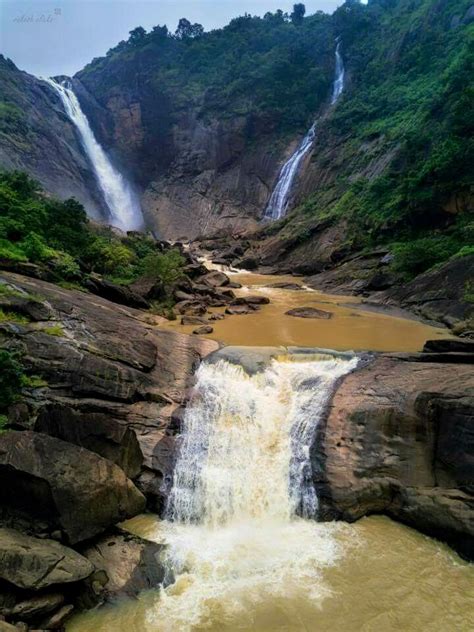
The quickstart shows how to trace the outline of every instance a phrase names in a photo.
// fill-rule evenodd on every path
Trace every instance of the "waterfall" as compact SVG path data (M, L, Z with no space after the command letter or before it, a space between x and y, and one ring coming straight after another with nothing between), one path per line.
M44 80L53 88L60 98L68 116L79 132L81 142L92 167L99 186L110 214L110 223L115 226L125 231L132 230L140 230L143 226L143 218L137 197L126 180L112 164L101 146L96 139L87 119L72 88L71 82L67 80L58 82L51 78Z
M331 594L323 575L326 568L337 563L346 550L340 537L351 528L343 523L322 523L304 518L317 516L318 501L313 484L310 450L320 420L338 379L356 367L357 359L303 354L274 359L266 369L250 376L240 367L224 361L202 364L198 370L195 392L185 414L179 456L174 470L173 485L167 508L167 520L161 522L156 536L167 542L165 562L173 582L161 592L158 606L148 613L145 630L173 631L250 629L254 630L299 629L296 603L317 615L322 601ZM287 618L294 627L277 627Z
M252 519L268 518L288 521L297 514L310 518L316 518L318 503L312 480L310 449L319 421L338 378L355 368L357 360L328 357L307 360L304 355L274 360L265 371L250 376L240 367L221 360L216 364L202 364L197 373L196 395L185 413L183 439L175 471L168 507L168 516L181 523L203 522L212 527Z
M303 159L312 147L316 134L316 123L314 123L293 154L283 166L279 174L277 182L273 190L264 214L264 219L277 220L285 216L288 209L289 204L294 182ZM344 87L345 70L341 53L340 52L341 42L338 37L335 54L336 63L332 97L331 98L331 105L335 105L343 91Z

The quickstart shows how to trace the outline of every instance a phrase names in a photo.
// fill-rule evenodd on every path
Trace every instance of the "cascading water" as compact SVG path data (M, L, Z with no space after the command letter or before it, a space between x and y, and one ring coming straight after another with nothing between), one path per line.
M297 149L283 166L280 172L277 182L267 205L264 215L264 219L277 220L282 218L287 212L295 179L299 171L300 166L304 158L312 147L316 134L316 121L301 142ZM345 70L341 53L340 52L341 42L338 37L335 54L336 60L335 78L333 85L333 93L331 99L331 105L335 105L343 91L344 87Z
M268 621L267 608L274 608L275 600L292 602L295 593L307 596L313 607L317 607L329 592L321 578L322 569L334 563L342 553L334 533L347 527L343 523L327 525L300 517L316 517L317 501L311 476L310 450L321 415L338 379L356 367L357 359L302 355L276 359L262 372L250 376L240 367L221 360L215 364L204 364L198 369L195 396L186 411L180 453L175 469L167 511L169 520L160 526L168 545L167 564L176 581L162 592L157 610L148 614L149 630L185 630L206 628L206 621L220 622L216 629L235 629L235 622L250 615Z
M110 223L115 226L125 231L130 230L138 230L143 227L143 219L138 199L125 179L114 167L101 146L97 141L69 81L58 82L51 78L45 80L56 92L60 97L67 114L78 130L83 147L88 157L110 213Z

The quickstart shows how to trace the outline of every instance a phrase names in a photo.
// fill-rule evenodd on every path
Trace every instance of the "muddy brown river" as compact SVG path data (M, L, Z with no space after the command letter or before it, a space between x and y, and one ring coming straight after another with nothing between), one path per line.
M363 350L412 352L421 350L426 339L449 338L448 330L427 325L412 318L400 317L396 309L393 315L384 311L374 312L359 299L351 296L328 295L310 289L290 290L266 287L271 284L280 282L295 283L295 278L290 276L261 275L250 273L231 273L231 280L242 284L243 288L234 290L238 297L252 294L267 296L271 302L252 314L227 316L223 320L212 322L214 331L208 337L230 345L255 346L290 346L319 347L340 350ZM309 319L290 316L285 314L288 310L302 306L316 308L333 314L330 319ZM190 334L197 326L182 326L177 319L166 327ZM216 308L210 311L221 312L225 310Z

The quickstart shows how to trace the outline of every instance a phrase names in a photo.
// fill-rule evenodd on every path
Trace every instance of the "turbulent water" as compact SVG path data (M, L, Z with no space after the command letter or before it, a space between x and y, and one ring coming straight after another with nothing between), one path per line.
M45 80L57 93L61 99L67 114L78 130L82 144L91 164L99 186L101 190L110 213L109 223L123 230L137 230L143 227L143 218L138 200L126 179L117 170L112 164L101 146L96 139L69 81L58 82L50 78Z
M317 123L314 123L296 150L289 159L283 166L266 208L264 215L265 219L277 220L282 218L287 213L294 182L302 162L304 158L312 147L316 134L316 127ZM335 53L336 59L336 66L331 105L336 103L343 91L345 72L342 56L340 52L341 42L338 40Z

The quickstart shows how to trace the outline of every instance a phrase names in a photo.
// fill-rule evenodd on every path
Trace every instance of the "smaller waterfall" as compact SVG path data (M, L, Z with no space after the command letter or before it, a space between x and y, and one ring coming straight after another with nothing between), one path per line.
M336 73L333 88L333 93L331 101L331 105L334 105L338 100L343 91L344 87L345 71L343 60L340 51L341 42L338 37L337 43L335 55L336 55Z
M201 522L210 527L252 520L290 521L296 513L310 519L317 516L318 503L313 483L310 450L318 424L337 380L356 366L358 359L291 357L274 360L266 370L253 376L248 376L241 367L221 361L216 364L202 364L198 371L197 392L185 415L183 441L174 474L173 487L169 498L168 515L183 524Z
M277 220L285 216L288 209L289 204L294 182L299 170L301 164L304 158L312 147L316 134L316 121L301 142L297 149L283 166L281 170L275 187L268 202L264 215L264 219ZM335 76L333 84L333 93L331 99L331 105L335 105L343 91L344 87L345 70L341 53L340 52L341 42L338 37L335 54L336 60Z
M132 230L140 230L143 226L143 218L138 200L128 183L112 164L101 146L96 139L94 134L75 94L69 81L58 82L51 78L43 79L52 87L59 96L68 116L78 130L83 147L89 159L99 186L110 213L110 223L115 226L125 231Z

